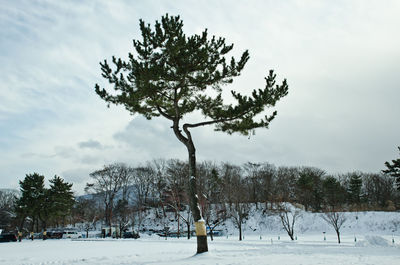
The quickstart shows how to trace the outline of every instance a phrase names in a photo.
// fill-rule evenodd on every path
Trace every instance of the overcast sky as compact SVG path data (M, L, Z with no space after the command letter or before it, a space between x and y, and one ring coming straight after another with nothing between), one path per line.
M48 179L58 174L73 184L76 192L81 193L90 173L108 163L123 162L134 165L156 158L175 158L186 159L187 154L184 146L175 138L168 122L161 119L148 120L131 115L121 107L108 107L94 92L95 83L103 84L99 62L112 56L127 58L127 53L132 51L132 40L140 38L138 23L140 18L152 24L164 14L180 15L184 22L184 30L189 35L200 32L207 27L210 34L225 37L228 43L235 43L233 56L249 49L250 60L239 78L228 89L235 89L245 93L264 86L264 78L270 68L275 70L279 81L286 77L289 84L289 95L277 104L278 115L268 129L258 129L250 139L237 135L229 136L206 127L195 129L194 136L198 160L227 161L240 164L248 161L273 163L278 166L313 166L321 168L332 174L357 170L379 173L385 161L398 158L397 148L400 144L400 33L400 1L230 1L66 1L0 0L0 188L18 188L18 182L28 173L38 172Z

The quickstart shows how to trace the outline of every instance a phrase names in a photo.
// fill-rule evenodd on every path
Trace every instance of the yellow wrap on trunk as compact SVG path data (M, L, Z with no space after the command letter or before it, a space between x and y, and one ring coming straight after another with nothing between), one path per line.
M208 235L206 233L206 229L204 220L200 220L202 221L195 222L195 228L196 236L204 236Z

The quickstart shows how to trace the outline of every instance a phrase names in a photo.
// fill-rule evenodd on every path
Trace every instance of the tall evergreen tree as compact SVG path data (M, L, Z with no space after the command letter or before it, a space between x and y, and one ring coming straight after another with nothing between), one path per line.
M348 189L349 197L349 201L352 203L356 204L360 204L362 195L361 193L362 183L362 179L360 174L356 173L352 173L350 177Z
M311 204L311 203L313 196L313 180L311 175L303 173L300 173L299 179L298 179L296 184L298 192L297 193L297 198L299 202L300 203L304 205L306 212Z
M310 206L311 206L314 211L317 211L321 209L321 204L323 199L322 188L322 183L321 179L325 172L321 169L310 167L302 167L299 173L299 178L297 181L297 197L300 203L304 205L306 212Z
M400 190L400 157L399 159L393 160L392 159L392 163L388 162L385 162L385 166L388 168L386 170L382 170L382 172L388 174L393 177L395 178L396 182L397 189ZM400 145L398 148L400 152Z
M70 214L73 206L75 202L74 196L72 190L72 183L65 182L62 178L58 176L54 176L50 181L50 188L48 194L49 202L48 207L49 205L50 216L55 219L59 218L63 219Z
M335 210L337 206L338 206L342 205L345 201L346 197L346 191L345 189L340 183L337 179L331 176L329 176L323 180L322 184L324 197L326 206L327 206L333 210Z
M189 191L190 203L196 227L197 243L197 253L208 252L206 230L198 202L196 183L196 150L190 129L208 125L214 125L216 130L231 134L236 132L247 135L256 128L266 128L276 115L276 111L259 119L254 119L267 108L272 107L283 97L288 94L288 87L285 79L281 85L276 85L274 72L270 70L264 89L254 90L250 96L245 96L231 90L231 94L236 104L225 104L222 95L222 85L232 83L234 77L239 76L249 58L248 50L244 52L238 62L233 56L230 60L225 57L233 49L233 44L227 45L224 38L209 37L206 29L200 35L186 36L183 31L183 22L179 16L171 17L165 14L160 21L156 21L154 29L140 19L140 28L142 35L142 40L133 40L135 54L129 53L129 60L127 61L113 57L112 61L115 66L111 67L106 60L101 64L102 75L114 88L114 92L109 92L96 84L96 93L108 103L123 105L129 112L142 114L148 119L161 116L171 121L173 131L178 140L185 145L188 151L189 169ZM183 118L195 111L200 111L205 119L201 121L189 122L183 123Z
M36 173L31 174L27 174L24 180L20 182L20 188L21 196L16 201L15 211L20 222L19 228L22 229L24 222L28 216L31 220L31 227L28 229L34 230L34 226L36 223L36 230L45 229L49 221L56 219L60 217L64 217L70 214L74 201L73 193L71 190L72 184L67 183L61 178L57 176L50 180L50 189L46 189L44 185L44 176Z
M19 182L20 186L21 197L17 200L16 205L16 212L18 217L21 221L20 226L21 229L25 220L29 216L32 220L32 225L31 229L34 230L34 224L37 224L37 230L38 228L38 224L45 200L45 196L46 190L44 186L44 176L36 173L31 174L27 174L24 180Z

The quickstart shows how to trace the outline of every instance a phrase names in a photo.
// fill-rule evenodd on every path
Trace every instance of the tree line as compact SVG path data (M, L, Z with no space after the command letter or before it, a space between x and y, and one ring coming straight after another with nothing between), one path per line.
M138 166L130 166L120 163L111 164L92 172L85 189L87 195L74 197L71 184L56 176L49 180L49 188L45 188L43 176L36 173L26 175L25 179L20 182L20 196L6 192L0 192L1 224L27 231L42 231L48 227L55 227L80 224L82 229L88 231L94 228L96 223L100 221L107 226L118 226L120 231L132 228L139 231L148 209L154 209L158 220L167 226L167 212L173 212L176 220L187 227L184 231L191 231L193 223L188 192L188 162L175 159L157 159ZM248 216L251 206L267 211L276 211L287 214L282 216L287 219L288 210L281 206L285 202L290 202L307 211L320 212L354 211L365 210L395 210L399 208L399 195L396 191L395 180L390 174L354 172L332 176L317 167L296 167L278 166L268 163L246 163L242 165L205 161L197 165L198 176L197 183L199 205L207 226L212 230L230 217L241 235L241 228Z
M49 227L53 227L64 226L70 223L67 218L71 216L72 209L75 203L75 198L72 189L72 184L64 181L61 177L55 176L49 180L49 188L45 188L45 177L37 173L27 174L25 178L19 182L20 188L19 192L11 191L6 191L0 192L0 223L3 229L25 232L34 231L42 231Z

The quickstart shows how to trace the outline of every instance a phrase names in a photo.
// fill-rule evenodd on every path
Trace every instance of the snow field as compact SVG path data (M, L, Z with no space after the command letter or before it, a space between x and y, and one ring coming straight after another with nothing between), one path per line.
M75 264L82 265L109 264L113 265L126 264L231 264L268 264L275 265L294 264L336 264L372 264L387 265L398 264L400 259L400 212L358 212L346 213L347 219L341 230L341 238L342 244L338 245L336 235L332 227L323 220L320 213L303 212L301 218L296 222L295 233L297 240L291 241L283 229L279 219L276 215L263 215L260 210L252 208L249 218L243 226L244 240L238 242L238 230L229 219L218 228L226 234L221 237L215 237L213 242L209 240L209 252L201 255L194 255L196 251L196 239L176 238L162 238L156 235L150 236L142 232L140 239L105 239L93 238L78 240L23 240L22 242L0 243L0 265L66 265ZM157 229L161 229L160 222L151 213L144 221L144 227ZM167 223L172 231L176 231L178 225L172 221ZM99 232L92 231L92 237ZM184 224L180 229L185 229ZM169 220L174 219L170 215Z
M299 235L297 241L291 241L281 235L281 240L277 240L277 235L266 235L260 240L259 236L248 236L240 243L236 237L218 237L213 241L209 241L209 252L201 255L194 255L196 248L196 238L189 240L183 238L166 240L157 236L146 236L137 240L125 239L51 240L24 240L20 243L16 242L0 244L0 264L9 265L22 264L37 265L52 264L56 265L67 264L192 264L383 264L397 264L400 257L400 237L396 235L394 245L389 235L376 236L359 236L356 243L353 236L343 236L343 242L340 246L336 242L336 234L326 234L327 241L323 241L323 235Z

